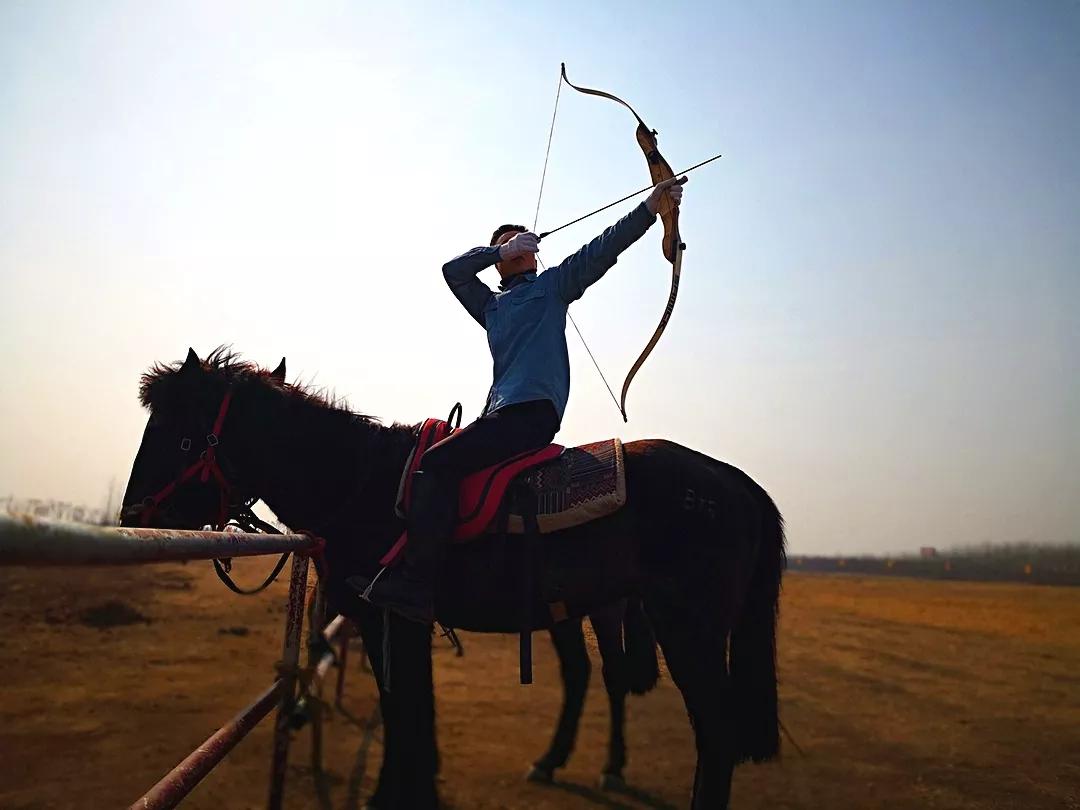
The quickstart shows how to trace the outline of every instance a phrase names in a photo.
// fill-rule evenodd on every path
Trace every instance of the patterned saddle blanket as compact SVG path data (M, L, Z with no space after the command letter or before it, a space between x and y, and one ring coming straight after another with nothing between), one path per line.
M606 440L564 449L558 456L522 472L515 478L522 488L536 496L537 525L541 533L550 533L581 525L613 513L626 504L626 493L624 454L622 442L617 437ZM522 533L526 530L522 516L510 512L507 529L512 533Z

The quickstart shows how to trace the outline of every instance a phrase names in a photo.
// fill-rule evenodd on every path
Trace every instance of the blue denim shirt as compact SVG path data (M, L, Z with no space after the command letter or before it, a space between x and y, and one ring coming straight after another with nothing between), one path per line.
M656 220L643 203L595 239L561 262L540 274L530 273L513 278L496 294L475 276L499 261L499 247L478 247L444 264L443 272L450 289L473 318L486 329L493 362L493 381L484 412L489 413L510 405L544 399L552 401L561 422L568 401L570 382L569 361L565 333L567 307L616 263L618 255L642 236Z

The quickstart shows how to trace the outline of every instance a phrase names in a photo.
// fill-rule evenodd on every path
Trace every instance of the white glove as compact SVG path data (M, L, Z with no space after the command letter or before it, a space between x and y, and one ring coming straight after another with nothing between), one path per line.
M538 238L536 234L529 232L519 233L500 246L499 253L500 260L510 260L526 254L534 254L538 253Z

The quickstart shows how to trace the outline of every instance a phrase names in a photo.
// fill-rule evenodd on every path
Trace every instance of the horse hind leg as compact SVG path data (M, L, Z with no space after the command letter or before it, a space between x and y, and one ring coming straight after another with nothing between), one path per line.
M722 810L729 806L732 777L736 758L734 724L726 664L726 634L713 629L703 631L690 613L648 603L646 607L673 680L682 694L695 736L697 759L690 810Z
M609 703L610 725L607 759L601 771L600 788L607 790L618 790L626 787L623 772L626 762L625 721L625 702L629 687L628 664L622 636L623 618L626 608L626 600L620 600L590 614L589 618L595 634L602 661L602 675Z

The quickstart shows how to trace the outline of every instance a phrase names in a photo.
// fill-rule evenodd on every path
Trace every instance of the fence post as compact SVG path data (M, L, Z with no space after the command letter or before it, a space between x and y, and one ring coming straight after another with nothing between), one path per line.
M335 707L341 709L343 695L349 645L351 636L351 626L347 626L342 632L338 660L338 668L335 701Z
M268 804L269 810L281 810L284 790L290 734L290 715L295 701L300 645L307 589L308 557L300 554L293 554L281 668L282 687L280 703L275 723L270 789Z
M323 633L326 626L326 603L324 586L321 578L317 584L309 616L309 627L307 665L313 677L313 681L308 686L308 694L307 709L311 713L312 729L311 758L313 775L318 776L322 770L322 679L315 677L316 669L322 657L324 644L327 648L332 649L332 640L324 640Z

